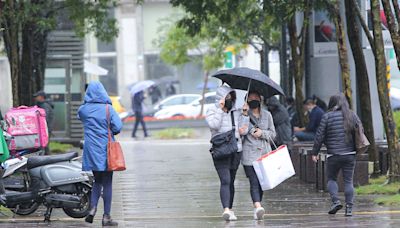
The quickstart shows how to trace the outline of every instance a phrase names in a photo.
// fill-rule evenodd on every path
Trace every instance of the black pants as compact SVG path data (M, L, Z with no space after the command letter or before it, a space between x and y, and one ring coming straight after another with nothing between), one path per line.
M235 190L234 184L237 170L239 166L242 153L235 153L230 157L225 159L219 160L214 160L214 164L220 180L220 197L223 208L227 208L232 209L234 200Z
M354 191L353 182L353 178L356 160L355 162L355 155L334 155L329 157L327 161L327 170L328 182L327 187L331 197L333 203L339 201L338 195L338 191L337 178L339 171L342 170L344 185L345 201L347 205L353 205Z
M140 125L141 123L144 132L144 136L147 137L148 135L142 112L135 111L135 117L136 119L134 127L132 134L132 137L136 137L136 132L140 122Z
M250 186L250 192L253 203L262 201L263 193L262 189L259 182L258 178L254 169L253 166L243 166L246 175L249 180Z

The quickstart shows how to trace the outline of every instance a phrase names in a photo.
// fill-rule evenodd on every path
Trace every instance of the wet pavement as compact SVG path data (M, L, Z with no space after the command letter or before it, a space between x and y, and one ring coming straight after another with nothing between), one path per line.
M127 167L126 172L115 172L112 215L120 223L120 227L141 227L145 228L162 227L306 227L400 227L400 208L389 208L373 205L371 197L357 197L353 217L349 218L343 216L344 211L339 211L337 215L330 216L326 213L330 203L327 194L315 191L313 185L304 184L293 178L271 191L266 191L263 204L266 209L265 220L257 222L253 220L252 207L248 181L241 166L237 176L234 209L239 221L227 223L221 219L222 210L219 198L219 181L208 152L208 143L206 139L171 141L151 140L135 141L123 136L121 142L124 150ZM100 227L101 208L93 225L86 224L82 220L70 219L59 209L54 212L53 222L49 225L44 224L39 216L43 211L39 212L33 217L16 217L13 222L9 216L0 215L0 227Z

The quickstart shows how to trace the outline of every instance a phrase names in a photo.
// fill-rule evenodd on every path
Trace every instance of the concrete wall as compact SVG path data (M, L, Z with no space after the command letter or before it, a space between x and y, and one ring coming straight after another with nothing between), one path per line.
M0 111L1 109L3 116L7 110L12 107L12 94L11 83L10 70L8 61L6 57L0 57L0 107Z

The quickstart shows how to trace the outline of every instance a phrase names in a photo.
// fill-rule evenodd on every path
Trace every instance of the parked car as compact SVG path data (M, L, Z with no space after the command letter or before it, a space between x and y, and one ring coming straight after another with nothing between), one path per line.
M153 107L155 112L157 112L163 109L171 106L180 105L185 105L190 103L202 97L198 94L179 94L177 95L173 95L168 97L164 99L158 103Z
M184 104L172 105L168 107L164 107L159 111L154 114L154 117L158 119L165 119L173 117L195 117L199 115L201 110L201 105L203 102L202 98L199 94L198 97L187 104ZM216 99L216 93L214 92L210 92L205 94L205 98L204 107L202 115L204 115L209 107L212 105L215 105Z

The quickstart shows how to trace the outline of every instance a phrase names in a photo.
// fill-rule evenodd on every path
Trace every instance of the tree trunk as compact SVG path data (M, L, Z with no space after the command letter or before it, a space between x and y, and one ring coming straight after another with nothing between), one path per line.
M330 12L333 17L336 29L336 34L337 42L339 57L339 61L341 69L342 79L342 83L343 91L348 101L350 107L352 107L352 93L350 75L350 68L348 60L348 53L347 49L345 33L342 18L340 12L340 1L336 0L333 6L328 8Z
M304 127L305 119L303 107L303 101L304 99L303 90L304 62L304 49L305 40L307 39L306 34L307 29L303 26L307 26L307 21L306 17L303 24L301 42L299 40L297 36L297 29L295 16L293 16L289 19L288 28L290 40L291 53L293 66L293 72L295 84L295 92L296 108L299 118L299 127Z
M200 105L201 105L201 107L200 111L199 116L202 116L203 115L205 100L205 95L207 88L209 73L208 69L207 71L206 69L204 76L204 85L202 91L202 101Z
M264 43L262 48L263 50L262 54L263 54L262 62L263 66L262 68L263 70L262 72L268 76L270 76L269 73L270 73L269 70L269 45L266 43Z
M22 48L21 71L21 82L19 86L20 91L19 95L21 104L28 106L31 106L33 103L32 94L36 93L33 89L36 83L33 76L33 66L34 68L33 58L34 40L33 31L34 29L33 22L23 24L22 33Z
M373 29L375 49L375 60L376 78L377 82L379 99L387 140L389 153L390 153L389 181L392 182L396 181L400 181L400 158L399 153L398 134L396 130L395 123L393 117L388 91L386 73L386 63L382 33L381 23L380 16L380 5L379 0L371 0L371 9Z
M280 68L281 80L281 84L283 88L283 90L286 96L292 96L290 92L289 91L289 80L288 76L287 57L287 44L286 29L286 25L284 24L282 24L281 29L281 33L280 52Z
M368 151L369 157L369 161L374 162L373 176L378 176L380 172L379 160L378 153L375 143L375 139L372 119L371 102L369 82L369 78L361 41L360 30L360 26L357 22L356 18L357 16L353 9L354 7L351 0L346 0L345 3L346 14L347 28L347 33L355 64L356 72L356 79L360 109L360 117L364 127L365 133L371 144Z
M15 107L20 105L19 92L20 75L19 38L19 31L20 25L16 19L12 17L12 13L9 12L14 12L18 10L18 7L16 2L12 0L8 0L10 1L0 3L2 7L0 13L2 24L3 29L4 27L3 36L6 51L10 66L11 78L12 89L13 101L13 106Z
M399 70L400 68L400 35L398 32L398 31L394 15L393 14L390 2L389 0L382 0L382 3L387 21L389 32L390 32L394 50L395 50L398 67ZM396 22L399 23L399 22L400 21Z

